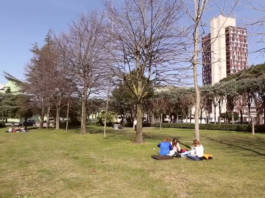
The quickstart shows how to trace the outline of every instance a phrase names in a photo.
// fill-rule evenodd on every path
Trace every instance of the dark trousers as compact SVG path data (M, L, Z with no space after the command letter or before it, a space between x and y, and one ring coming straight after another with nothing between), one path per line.
M197 156L189 155L187 155L187 159L188 157L189 159L198 161L202 159L201 158Z

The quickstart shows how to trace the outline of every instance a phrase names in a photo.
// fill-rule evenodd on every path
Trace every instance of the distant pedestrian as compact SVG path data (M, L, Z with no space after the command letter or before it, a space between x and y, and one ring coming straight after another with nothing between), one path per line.
M133 122L133 127L136 132L137 126L137 120L135 118Z

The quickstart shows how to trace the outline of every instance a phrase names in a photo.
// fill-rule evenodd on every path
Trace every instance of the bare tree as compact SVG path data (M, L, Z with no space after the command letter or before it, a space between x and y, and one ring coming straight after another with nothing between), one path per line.
M114 8L110 5L107 6L107 12L113 28L109 28L108 36L111 41L112 49L110 52L114 60L116 66L114 69L116 75L122 78L134 96L137 102L137 119L136 142L143 143L142 127L143 107L143 99L147 93L147 87L152 81L154 84L163 83L173 83L180 79L180 70L181 68L179 63L183 56L186 48L183 37L186 32L182 30L179 20L182 15L182 5L180 1L172 0L162 1L164 0L125 0L123 7ZM127 74L132 72L136 73L132 76Z
M193 68L193 73L195 93L196 97L195 98L195 139L200 140L199 124L199 120L200 100L200 92L198 84L198 74L199 56L199 51L200 53L199 46L199 40L200 40L199 36L200 26L202 18L207 2L207 0L194 0L194 15L193 20L194 24L193 35L193 47L194 45L193 52L192 62Z
M64 50L65 56L69 65L71 73L71 80L76 84L79 93L81 97L81 131L83 134L86 133L87 110L87 100L90 95L98 91L98 89L104 85L104 81L106 62L106 57L104 53L104 40L102 32L103 32L103 17L97 17L97 13L92 13L91 15L87 16L84 15L78 20L71 25L69 34L64 34L63 39L65 41L60 44L62 50Z

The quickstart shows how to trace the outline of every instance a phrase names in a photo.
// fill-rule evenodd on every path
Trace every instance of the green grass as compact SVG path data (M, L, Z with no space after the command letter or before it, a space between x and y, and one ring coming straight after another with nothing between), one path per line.
M243 133L220 131L201 131L201 140L207 153L215 154L213 160L196 162L182 158L164 161L153 160L150 156L158 152L157 144L165 137L179 137L183 147L190 145L194 135L192 130L178 129L164 129L144 128L145 143L140 145L133 143L134 133L131 129L125 129L118 131L107 130L107 138L103 138L102 129L97 127L89 127L90 134L82 135L73 130L69 132L49 130L32 130L28 133L9 134L4 132L5 129L0 129L0 197L35 197L58 197L69 198L79 197L138 198L179 198L189 197L193 198L234 197L238 198L251 197L265 197L265 135L259 134L253 136L247 133Z

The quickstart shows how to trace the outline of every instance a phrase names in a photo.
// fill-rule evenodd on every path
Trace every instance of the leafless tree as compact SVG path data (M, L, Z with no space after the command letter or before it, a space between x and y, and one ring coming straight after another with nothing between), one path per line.
M263 56L265 52L265 46L264 48L265 40L265 3L264 1L256 0L242 0L244 7L245 7L249 10L251 14L247 15L245 25L249 27L248 29L250 30L250 36L256 39L253 39L253 41L256 42L255 50L254 48L250 53L258 54L259 53Z
M115 65L114 71L117 76L125 82L137 101L137 120L136 143L143 143L142 127L143 107L143 99L147 93L147 88L149 83L159 84L165 84L179 82L182 76L180 71L186 69L179 64L183 59L186 48L186 44L184 38L186 32L178 21L183 14L181 2L176 0L125 0L123 6L114 8L112 5L107 5L107 10L109 22L113 28L109 28L108 37L112 47L109 51L114 59ZM135 75L126 75L134 71Z
M207 0L194 0L194 14L192 17L193 23L193 53L192 60L193 70L193 74L195 93L196 97L195 98L195 116L194 114L195 120L195 139L200 140L199 125L199 119L200 101L201 97L200 96L200 92L198 82L198 75L199 55L200 51L199 47L200 39L200 32L199 34L202 17L207 3Z
M86 133L87 110L87 100L90 95L98 91L100 87L102 88L104 84L105 75L106 67L106 57L104 51L104 37L102 33L104 29L103 22L103 17L97 17L97 13L94 12L90 15L84 15L70 26L70 32L62 36L64 41L60 43L60 48L64 51L67 63L70 68L69 72L71 72L71 79L75 84L81 97L82 108L81 117L81 131L83 134Z
M209 1L209 5L211 3L208 7L209 10L205 10L208 4L208 0L194 0L193 5L193 7L191 3L192 2L183 1L183 4L186 4L188 8L187 11L188 15L192 19L193 23L192 28L192 36L193 48L192 57L193 75L194 85L196 98L195 103L195 139L199 140L200 138L199 125L199 112L201 96L200 95L200 90L198 84L198 68L200 64L199 59L201 50L199 44L200 46L201 36L201 30L204 30L205 26L205 24L203 24L203 15L211 9L213 10L214 8L216 14L222 14L229 13L225 15L230 16L238 5L239 4L239 0L237 0L229 1L229 9L226 4L228 2L224 1ZM208 44L210 45L215 42L217 38L224 36L223 34L222 36L221 29L225 26L225 22L221 26L219 30L217 30L217 34L215 38L211 37L211 41ZM194 14L191 13L191 10L193 10ZM215 53L211 51L210 53ZM219 5L222 4L224 5Z

